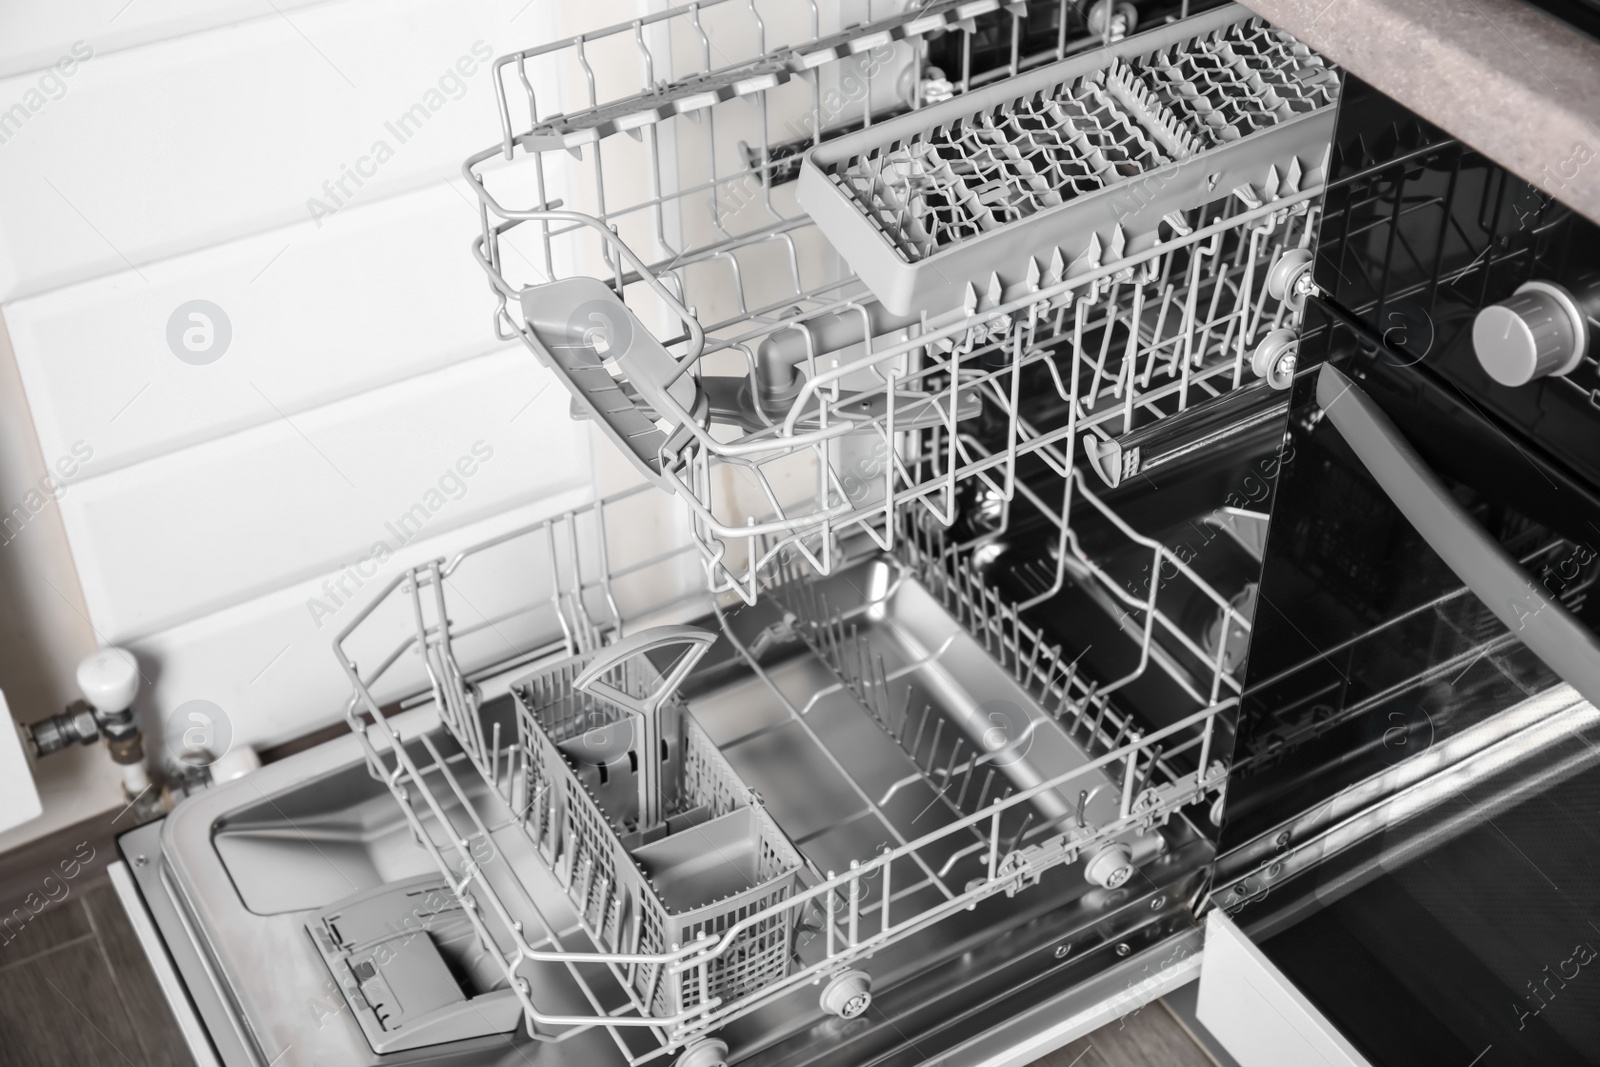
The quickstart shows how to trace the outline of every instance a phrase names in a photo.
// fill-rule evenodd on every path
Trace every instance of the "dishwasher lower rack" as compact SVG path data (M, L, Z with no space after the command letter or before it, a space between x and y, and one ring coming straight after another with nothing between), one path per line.
M891 552L905 512L952 522L960 487L978 483L1009 500L1017 491L1017 466L1038 455L1064 472L1083 450L1110 455L1115 439L1232 393L1261 376L1282 389L1289 380L1322 179L1303 138L1274 139L1311 126L1294 120L1230 141L1226 129L1251 122L1205 94L1185 96L1200 67L1233 62L1207 51L1166 55L1173 106L1199 123L1183 171L1204 170L1211 153L1247 150L1258 178L1215 188L1204 202L1165 211L1157 228L1132 241L1111 209L1083 247L1020 258L1011 272L963 286L960 298L906 315L886 307L836 256L825 234L795 200L797 157L870 134L883 118L907 122L927 103L924 35L970 33L971 18L1010 15L1015 42L1028 5L942 0L835 35L790 25L792 43L772 48L768 32L790 8L690 4L629 24L505 56L496 65L503 141L468 160L464 173L480 199L483 231L474 251L495 292L498 335L521 340L571 394L574 414L594 421L650 481L686 504L711 589L755 601L762 572L781 551L826 574L843 539L862 531ZM1104 44L1063 34L1055 49L1033 57L1014 52L1002 75L1015 80ZM1023 380L1042 373L1066 410L1050 424L1031 424L1020 410ZM554 115L538 88L564 77L589 79L585 106ZM612 77L637 65L640 84L607 94L590 78L599 48L613 48ZM1321 123L1335 74L1302 48L1292 56L1314 75ZM1206 26L1258 27L1241 7L1200 15ZM999 423L998 437L976 455L964 438L983 419ZM688 50L656 47L652 33L704 43ZM668 54L705 57L680 77ZM1132 185L1135 201L1157 195L1153 180ZM967 72L948 83L972 91L981 81ZM1134 56L1138 37L1116 47ZM1182 37L1180 22L1157 32Z
M898 952L920 960L928 937L993 899L1030 893L1022 907L979 910L990 924L1121 881L1164 848L1161 826L1222 789L1226 768L1210 753L1219 718L1237 699L1195 699L1166 726L1144 733L1056 648L925 531L907 561L877 554L825 578L791 570L749 614L714 612L745 681L676 707L671 697L693 660L638 659L661 636L564 621L569 638L511 690L519 699L511 715L482 700L474 674L455 662L480 614L464 601L461 559L413 567L342 631L337 651L355 690L348 719L374 777L384 783L469 924L497 990L516 999L530 1040L555 1043L594 1029L607 1033L623 1064L653 1062L743 1034L782 1000L780 1018L852 1017L871 1001L870 972ZM403 663L421 663L458 753L395 735L375 695ZM537 524L486 549L553 555L602 503ZM603 542L578 559L531 567L532 574L568 572L566 587L610 590L619 576L591 570ZM694 870L715 849L736 850L747 872L735 883ZM845 798L859 810L836 825L795 828L825 798ZM363 627L402 616L416 629L386 656ZM855 670L826 635L850 632L873 650ZM789 621L777 606L803 599L827 610ZM995 722L976 713L999 696L1020 716ZM833 778L835 786L789 773L799 763ZM376 669L359 671L348 649L369 650ZM1162 658L1140 653L1141 670L1166 670ZM553 595L569 611L594 596Z

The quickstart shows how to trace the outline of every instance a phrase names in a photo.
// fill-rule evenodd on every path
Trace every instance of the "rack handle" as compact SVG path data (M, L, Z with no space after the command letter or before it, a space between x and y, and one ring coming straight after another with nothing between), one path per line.
M1457 576L1534 654L1593 705L1600 706L1600 642L1557 601L1541 595L1522 568L1457 502L1387 416L1363 390L1330 364L1321 366L1315 396L1326 415L1390 499Z
M662 703L670 696L717 639L716 634L702 628L686 625L670 625L649 628L629 636L605 648L573 682L575 689L599 696L639 715L652 716ZM629 659L680 643L689 645L688 649L657 687L641 699L633 697L600 678Z
M686 625L650 627L605 648L573 682L573 688L602 698L640 718L638 797L640 829L652 829L662 824L664 817L661 771L662 733L659 709L670 699L689 672L717 639L717 635L705 629ZM603 675L635 657L678 644L688 645L687 650L656 686L639 699L602 680Z

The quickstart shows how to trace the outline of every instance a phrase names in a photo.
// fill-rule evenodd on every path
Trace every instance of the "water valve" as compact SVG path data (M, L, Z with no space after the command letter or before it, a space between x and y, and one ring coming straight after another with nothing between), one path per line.
M39 722L29 724L26 729L37 754L43 756L77 743L88 744L103 735L109 755L122 769L123 789L129 797L141 795L151 784L144 763L141 734L132 706L138 691L140 675L136 659L126 650L108 646L90 655L79 664L75 678L86 700L76 701L64 711Z

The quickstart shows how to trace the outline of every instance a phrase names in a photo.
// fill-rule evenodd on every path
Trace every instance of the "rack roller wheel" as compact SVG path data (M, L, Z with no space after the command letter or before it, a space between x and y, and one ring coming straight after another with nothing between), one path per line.
M1314 287L1310 280L1314 256L1307 248L1293 248L1282 252L1269 271L1265 282L1269 294L1297 311L1303 308L1307 297Z
M1084 873L1087 881L1106 889L1116 889L1126 883L1137 870L1128 851L1120 844L1113 844L1097 852L1086 864Z
M823 1010L844 1019L853 1019L865 1012L871 1003L871 976L861 970L850 970L835 976L825 987L820 998L820 1005Z
M690 1044L676 1062L675 1067L727 1067L727 1058L730 1048L724 1041L714 1038L701 1038Z
M1255 348L1251 360L1252 371L1258 376L1266 379L1272 389L1281 390L1289 388L1293 381L1298 351L1298 340L1296 331L1288 328L1278 328L1265 335Z
M1119 40L1134 32L1138 24L1138 9L1126 0L1098 0L1089 10L1086 21L1091 32L1099 36Z

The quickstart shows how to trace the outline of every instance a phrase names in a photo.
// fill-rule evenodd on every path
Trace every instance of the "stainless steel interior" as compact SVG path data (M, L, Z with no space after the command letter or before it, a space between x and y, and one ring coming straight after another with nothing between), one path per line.
M966 807L1088 762L1086 754L898 564L879 557L834 576L823 593L852 622L888 684L889 707L925 703L927 724L914 715L881 724L818 655L797 639L769 647L758 663L713 662L693 687L688 707L816 870L829 873L890 844L953 822ZM444 1054L451 1063L520 1062L529 1043L525 1033L475 1039L423 1052L376 1057L353 1021L304 927L308 914L378 885L437 873L385 785L372 777L354 737L333 742L191 799L164 822L155 865L204 954L210 983L238 1012L255 1055L269 1062L406 1062ZM881 1003L933 1005L952 1021L985 1004L998 971L1075 969L1081 976L1123 962L1107 941L1163 941L1188 927L1181 903L1197 890L1209 847L1181 818L1154 830L1124 835L1142 875L1119 890L1100 889L1085 880L1082 863L1054 867L1034 888L997 896L880 950L866 963ZM541 864L504 800L465 767L466 757L425 708L402 716L409 749L436 777L448 768L463 794L448 810L452 833L471 833L467 801L487 823L495 848L482 870L529 927L544 930L537 945L573 947L586 941L568 897ZM816 987L807 984L734 1021L720 1033L750 1063L844 1062L837 1021L819 1010ZM982 855L965 836L952 834L945 849L895 864L890 879L898 909L933 904L982 872ZM1045 790L1006 827L1024 843L1060 833L1063 826L1115 818L1118 782L1092 771L1080 796ZM605 1030L591 1028L537 1047L538 1064L626 1063ZM583 990L563 966L534 967L535 998L545 1010L588 1011ZM1029 710L1013 742L1000 743L978 710L1000 699ZM754 610L728 619L731 642L757 642L766 624ZM969 768L984 752L1000 754L982 798ZM600 991L604 1011L626 1006L617 988L591 975L590 989ZM821 931L806 931L797 942L801 958L825 951ZM988 1006L983 1028L1004 1027L1007 1011ZM487 722L510 711L503 697L484 706ZM862 912L870 920L879 885L865 890ZM938 1032L914 1036L917 1047L939 1048ZM853 1040L884 1042L879 1026ZM432 824L436 845L445 845L446 828ZM908 750L907 727L924 739ZM1034 1004L1020 996L1018 1014Z

